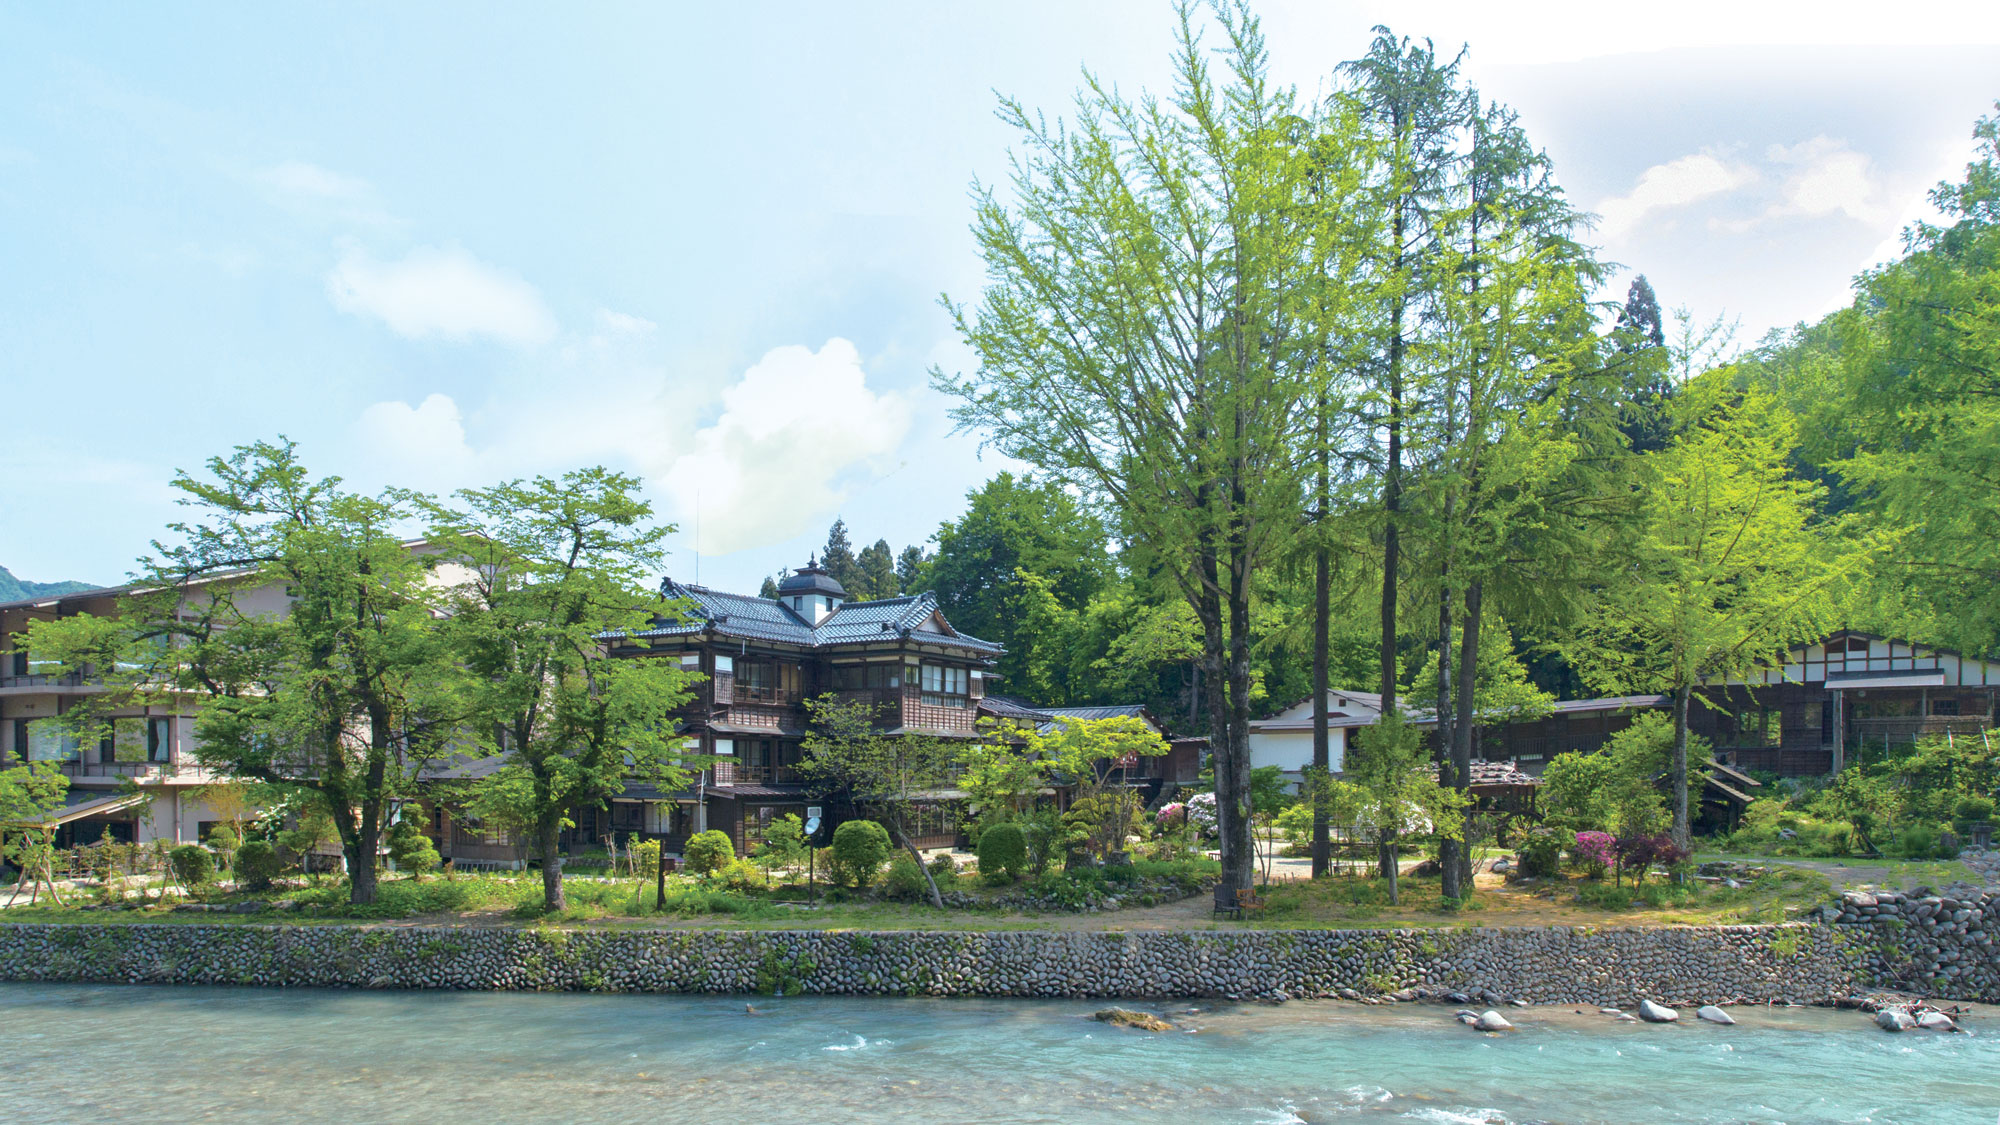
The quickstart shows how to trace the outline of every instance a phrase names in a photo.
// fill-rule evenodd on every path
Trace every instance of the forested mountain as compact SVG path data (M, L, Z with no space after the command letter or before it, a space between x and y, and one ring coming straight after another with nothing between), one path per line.
M77 581L39 582L20 580L4 567L0 567L0 602L11 601L68 594L98 588L91 584Z

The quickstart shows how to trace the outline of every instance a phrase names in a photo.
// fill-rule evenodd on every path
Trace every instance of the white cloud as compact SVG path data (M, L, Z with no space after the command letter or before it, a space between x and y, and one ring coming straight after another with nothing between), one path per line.
M1600 231L1607 240L1616 240L1635 228L1644 217L1655 211L1683 206L1737 189L1754 181L1758 176L1753 169L1727 164L1712 154L1696 153L1648 168L1627 195L1609 198L1600 203L1597 209L1601 218Z
M358 452L374 470L394 481L429 488L449 488L462 483L475 458L467 442L459 407L450 396L433 392L414 408L402 401L377 402L364 410L354 426Z
M702 555L717 555L777 543L802 533L818 519L832 513L848 494L846 482L857 471L877 467L900 447L911 425L911 405L899 395L869 391L857 348L847 340L834 337L816 352L800 345L773 349L722 394L722 415L695 435L692 449L674 460L661 482L681 511L681 531L690 535L698 508Z
M546 343L555 335L557 324L535 288L519 278L494 269L456 248L418 248L399 261L381 262L359 249L346 253L327 278L327 291L335 306L345 312L379 318L398 334L413 338L437 337L461 341L483 336L522 347Z
M1889 217L1879 200L1880 188L1868 155L1849 149L1846 143L1822 135L1793 146L1771 146L1767 154L1774 163L1796 166L1797 170L1786 178L1781 201L1767 213L1771 218L1794 215L1816 217L1840 213L1869 224L1884 221Z
M600 308L596 315L599 326L607 332L625 335L642 335L649 334L657 330L658 326L656 322L638 316Z

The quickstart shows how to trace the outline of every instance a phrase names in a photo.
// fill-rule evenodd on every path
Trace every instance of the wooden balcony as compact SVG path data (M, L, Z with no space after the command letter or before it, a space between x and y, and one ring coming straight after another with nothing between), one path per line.
M738 784L783 785L803 785L807 780L794 765L755 765L740 763L719 762L714 768L714 783L719 785Z

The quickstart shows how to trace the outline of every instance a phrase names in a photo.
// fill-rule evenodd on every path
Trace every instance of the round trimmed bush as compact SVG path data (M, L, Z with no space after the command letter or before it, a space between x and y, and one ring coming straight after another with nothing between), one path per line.
M1019 879L1028 867L1028 851L1026 838L1019 826L1012 823L1000 823L987 828L980 836L977 847L978 866L982 876L993 881Z
M269 889L274 879L281 869L281 861L273 845L266 840L252 839L244 842L236 852L234 864L234 872L238 882L247 890L260 891Z
M832 845L832 878L840 885L858 889L872 884L892 851L892 843L886 829L879 823L869 820L851 820L842 824L834 831Z
M210 882L214 874L214 859L209 850L197 844L184 844L172 848L168 854L168 863L172 874L176 881L188 888L197 888Z
M707 875L722 870L734 860L735 856L732 841L727 834L717 829L709 829L690 838L684 848L684 858L688 871L698 875Z
M389 855L398 869L420 880L425 873L437 867L442 860L432 841L411 823L405 821L398 823L391 828L386 842Z
M230 868L241 842L237 833L226 824L218 824L211 828L206 842L209 849L213 852L218 868L225 870Z
M884 892L888 897L901 900L915 900L925 898L928 894L928 886L922 868L906 851L898 851L890 860L887 876L884 881Z

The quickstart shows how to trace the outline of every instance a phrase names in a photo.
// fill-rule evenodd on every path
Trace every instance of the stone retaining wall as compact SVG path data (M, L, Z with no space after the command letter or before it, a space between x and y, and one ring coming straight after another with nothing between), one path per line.
M1105 932L838 932L614 931L329 926L108 924L0 924L0 980L264 985L273 986L736 993L777 991L869 995L1072 997L1363 997L1422 987L1547 1002L1629 1005L1644 997L1679 1005L1720 1000L1827 1002L1856 988L1872 947L1863 928L1819 925L1731 926L1641 930L1580 927L1436 930Z
M2000 952L1996 952L1994 934L2000 931L2000 891L1983 891L1967 887L1941 895L1847 892L1838 907L1829 907L1822 913L1842 929L1868 935L1863 973L1876 985L1950 998L2000 1002Z

